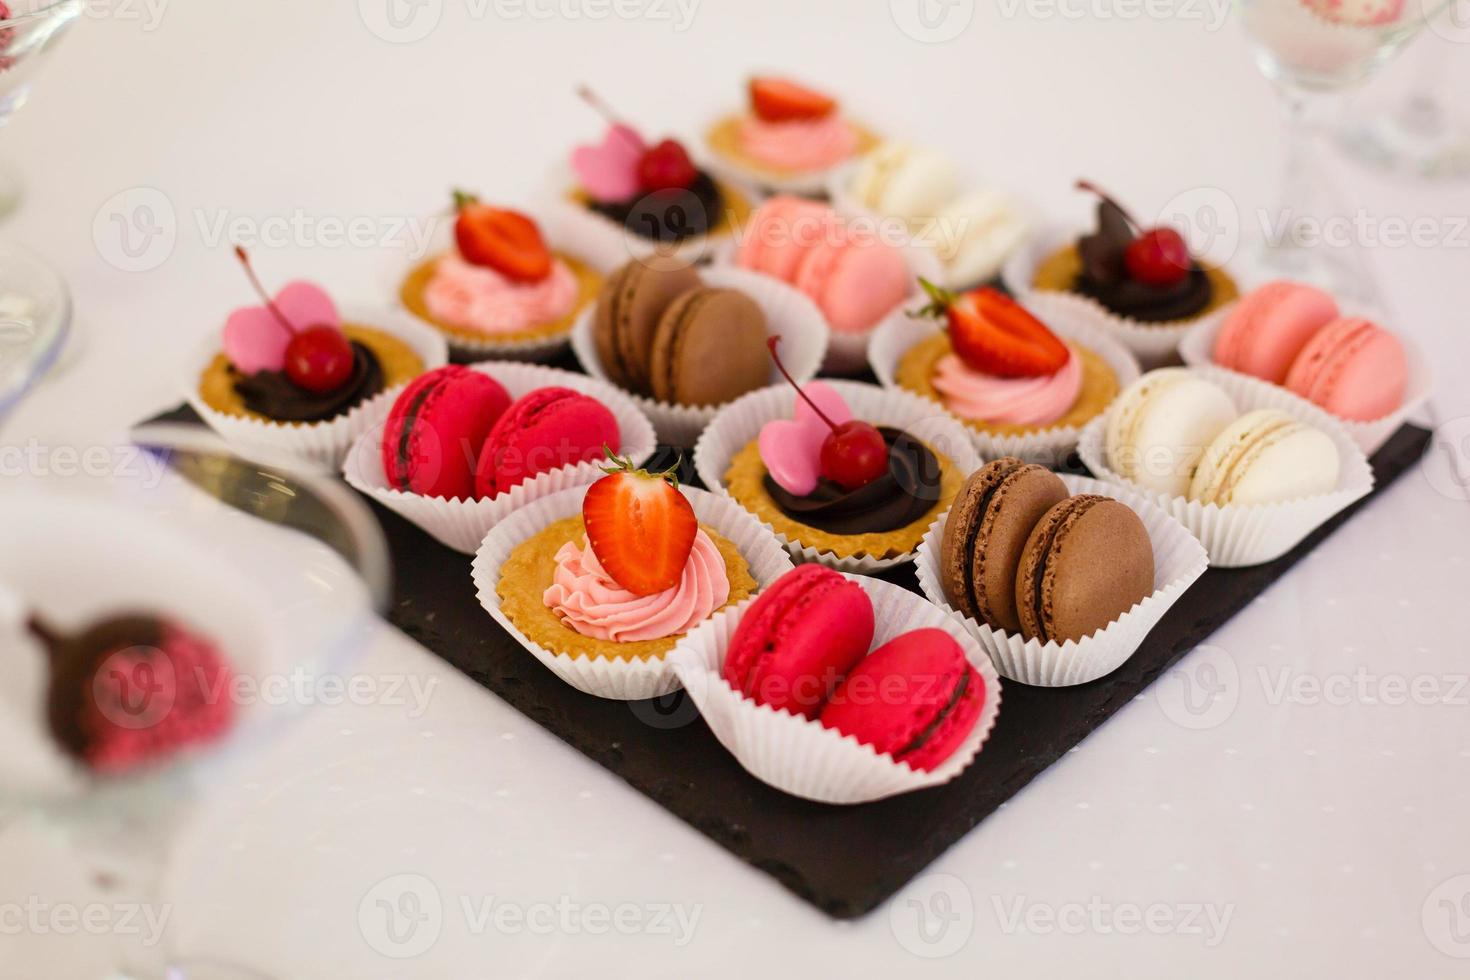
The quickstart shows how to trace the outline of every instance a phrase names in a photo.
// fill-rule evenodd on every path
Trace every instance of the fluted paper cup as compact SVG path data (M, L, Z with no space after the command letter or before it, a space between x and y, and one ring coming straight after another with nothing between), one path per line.
M560 333L519 339L501 339L492 334L475 337L440 330L433 322L421 321L444 336L451 349L465 360L496 359L526 361L546 361L568 347L571 325ZM547 244L553 251L572 256L583 263L600 276L604 276L619 264L618 253L609 250L602 238L588 234L583 224L570 218L565 209L548 208L533 215ZM456 248L451 230L453 221L439 221L425 255L420 256L401 274L399 286L395 291L396 302L402 307L401 287L403 279L426 261ZM595 301L595 296L576 307L576 314ZM404 313L419 318L404 307Z
M1038 233L1006 262L1002 271L1003 284L1017 298L1029 303L1031 296L1040 293L1051 294L1062 304L1072 308L1077 316L1089 318L1131 350L1145 369L1175 362L1180 344L1187 332L1203 317L1211 314L1158 323L1149 323L1114 313L1093 299L1078 294L1049 290L1039 290L1032 284L1036 270L1046 258L1077 240L1081 233L1075 230L1053 227Z
M1398 409L1375 420L1357 421L1334 416L1365 454L1371 457L1415 413L1421 409L1433 395L1435 382L1433 368L1423 350L1412 337L1402 333L1395 333L1404 348L1408 366L1408 380L1403 401ZM1212 359L1215 341L1223 321L1233 311L1234 303L1203 319L1190 330L1180 344L1180 353L1186 365L1193 367L1221 367Z
M782 361L800 384L813 378L821 366L827 348L829 331L820 311L805 295L778 281L747 270L725 267L714 267L700 272L704 283L708 286L740 290L756 302L765 314L770 335L781 337L780 353ZM629 393L628 397L652 420L661 442L683 447L692 446L720 409L718 405L693 406L679 405ZM595 308L588 308L579 319L573 330L572 344L579 361L589 374L609 385L613 384L598 358L594 336ZM773 361L768 375L772 384L782 379Z
M1153 549L1155 569L1154 591L1109 625L1080 640L1046 642L1001 630L963 615L953 605L942 584L942 541L947 515L934 522L919 549L915 572L924 595L939 607L959 617L994 662L1001 676L1034 686L1061 687L1086 683L1110 674L1130 658L1162 616L1204 572L1209 564L1204 547L1185 527L1150 500L1146 494L1081 476L1061 475L1070 494L1098 494L1114 498L1132 508L1146 526Z
M665 695L679 688L680 682L669 662L669 654L641 659L624 660L554 652L530 640L503 611L498 590L500 570L515 548L554 522L581 514L586 487L578 487L530 502L486 534L473 563L473 575L480 603L513 637L554 674L582 692L609 699L636 700ZM749 565L752 577L762 589L793 567L787 555L766 528L728 499L694 488L681 486L680 491L689 500L699 521L733 542Z
M1085 317L1077 317L1069 304L1059 304L1052 294L1036 293L1026 298L1025 305L1061 337L1075 341L1097 353L1116 374L1120 392L1140 377L1140 367L1132 352ZM986 460L1008 455L1055 468L1061 467L1075 448L1082 429L1081 425L1058 425L1023 434L1003 434L983 431L956 417L972 435L977 452ZM902 390L896 379L898 367L904 355L915 345L942 331L940 322L931 318L910 316L906 311L896 311L875 332L869 351L869 363L879 382L887 388ZM942 403L935 401L941 409L948 411Z
M189 361L182 387L190 407L218 434L247 457L252 450L273 454L283 454L329 472L337 469L356 439L383 420L398 394L408 385L408 381L372 396L340 416L320 422L300 423L268 421L215 410L204 401L200 391L201 374L222 350L219 334L211 334ZM346 306L341 309L342 320L379 330L406 342L418 355L428 371L446 364L449 355L443 335L404 312L365 306Z
M384 471L381 454L382 426L391 408L390 402L372 428L362 433L347 455L341 470L345 479L352 487L418 526L446 546L466 554L474 553L489 529L526 503L569 488L589 484L602 476L602 460L584 461L539 474L492 498L451 500L403 491L390 487ZM620 454L640 464L654 453L658 444L651 424L627 395L610 385L581 374L538 365L490 360L470 366L498 380L514 400L540 388L552 386L566 387L596 398L612 412L620 429Z
M874 606L876 628L872 649L903 633L925 628L940 629L953 637L985 681L985 697L980 717L967 739L948 759L931 771L914 770L910 766L815 721L755 702L729 686L722 674L725 653L753 599L714 616L684 638L670 657L674 670L714 735L747 771L765 783L794 796L825 803L854 805L944 784L959 776L975 759L995 726L1001 703L1001 684L990 659L959 619L905 589L879 580L851 576L867 593Z
M957 420L929 401L904 391L883 389L870 384L832 379L821 379L842 395L856 419L904 430L949 460L961 480L981 464L968 432ZM702 484L732 499L724 479L733 458L759 435L761 428L770 421L792 418L797 392L784 383L744 395L721 411L710 424L694 449L694 463ZM865 555L840 556L795 540L771 528L798 563L821 563L845 573L869 574L914 560L913 552L894 557Z
M1252 505L1203 504L1185 497L1148 491L1116 473L1108 464L1105 442L1107 420L1116 407L1088 424L1081 434L1077 451L1090 471L1105 482L1144 493L1201 540L1214 567L1242 567L1264 563L1281 557L1334 515L1371 492L1375 478L1362 450L1336 418L1283 388L1221 368L1186 368L1229 393L1242 414L1257 409L1277 409L1326 433L1337 447L1341 463L1337 487L1329 492L1281 502Z
M880 138L861 122L848 120L858 134L858 146L854 155L828 167L802 171L796 171L766 166L729 155L716 147L710 135L747 111L742 107L721 114L705 131L704 142L709 151L709 169L721 177L752 188L762 197L782 194L819 199L824 196L830 179L881 142Z

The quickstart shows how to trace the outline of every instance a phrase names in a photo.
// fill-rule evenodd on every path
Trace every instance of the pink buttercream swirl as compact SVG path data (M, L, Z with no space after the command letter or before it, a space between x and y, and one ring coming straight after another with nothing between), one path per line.
M425 290L425 302L434 319L465 329L493 335L519 332L555 322L573 311L580 293L576 277L567 265L559 260L553 262L551 273L540 282L516 283L490 268L471 264L454 252L439 258L433 276Z
M544 592L543 601L566 625L584 636L618 642L633 642L663 638L686 632L728 602L730 586L723 558L710 536L699 529L678 585L653 595L639 596L619 586L601 566L591 548L568 542L555 555L556 568L552 585Z
M741 146L748 155L767 165L785 170L812 171L828 169L850 158L858 147L858 136L853 127L838 114L834 113L820 119L771 122L750 115L741 120L738 136Z
M947 355L938 362L933 382L950 411L967 420L1028 426L1045 426L1062 417L1076 401L1082 385L1082 366L1076 351L1072 349L1064 366L1052 375L1032 378L1002 378L978 372L967 366L954 354Z

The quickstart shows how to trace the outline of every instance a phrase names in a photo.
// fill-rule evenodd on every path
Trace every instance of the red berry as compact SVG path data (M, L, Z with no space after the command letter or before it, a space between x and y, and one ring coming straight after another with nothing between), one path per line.
M993 288L985 287L957 296L921 279L921 284L934 302L921 313L947 317L949 338L956 354L967 366L978 372L1000 377L1033 377L1053 374L1064 366L1070 354L1065 344L1039 320L1011 298Z
M1172 228L1161 227L1145 231L1126 246L1124 257L1129 275L1136 280L1152 286L1167 286L1176 284L1186 278L1192 266L1192 259L1183 237Z
M637 595L653 595L678 585L693 547L699 524L690 503L678 490L673 472L653 474L635 467L630 460L608 454L615 465L606 469L610 474L590 486L584 496L583 515L588 544L604 570L623 588Z
M785 79L768 77L756 77L749 82L749 91L752 109L756 116L770 122L819 119L828 115L836 109L836 102L830 97Z
M455 192L455 202L458 213L455 229L456 242L463 258L473 264L492 268L512 281L533 282L545 279L552 271L552 257L535 222L527 216L515 211L495 208L478 202L472 195Z
M852 420L838 426L827 437L822 445L820 458L822 475L848 490L857 490L882 477L889 469L889 449L879 430L867 422Z
M354 356L350 343L341 331L329 325L316 325L299 331L294 334L286 349L285 360L285 372L290 380L299 387L315 393L330 392L343 386L352 375Z
M683 146L675 140L664 139L644 153L638 164L637 173L641 186L648 191L688 189L698 177L698 171Z

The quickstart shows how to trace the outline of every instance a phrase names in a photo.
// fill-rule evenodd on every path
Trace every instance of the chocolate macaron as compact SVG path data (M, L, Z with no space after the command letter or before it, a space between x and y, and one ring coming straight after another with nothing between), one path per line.
M992 461L971 475L962 487L948 515L941 544L941 577L945 592L957 609L971 618L1009 632L1018 632L1021 624L1016 607L1016 575L1022 552L1036 523L1068 494L1060 478L1045 468L1009 456Z
M697 272L686 263L667 257L631 261L609 276L600 294L594 317L593 337L598 357L608 377L620 386L640 394L651 394L649 363L660 318L677 296L702 285Z
M765 385L770 380L771 364L766 345L768 321L759 305L745 294L733 289L701 287L684 292L668 306L658 324L647 366L654 398L679 405L720 405Z
M1045 642L1079 640L1108 625L1152 593L1154 586L1154 557L1149 535L1140 518L1124 503L1099 495L1078 495L1067 498L1047 511L1029 534L1017 571L1015 602L1024 636Z

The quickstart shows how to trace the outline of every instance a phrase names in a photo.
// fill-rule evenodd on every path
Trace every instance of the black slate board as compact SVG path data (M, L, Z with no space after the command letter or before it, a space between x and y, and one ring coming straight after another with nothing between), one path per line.
M974 765L949 785L869 804L847 807L805 802L769 787L746 773L714 738L682 693L649 702L616 702L581 694L541 667L480 608L471 578L471 558L446 548L398 516L373 504L392 551L397 583L389 621L418 642L741 859L777 878L784 886L833 917L854 918L867 913L897 891L971 829L1147 687L1171 665L1234 615L1419 460L1431 440L1428 430L1406 425L1374 456L1375 492L1321 527L1292 552L1272 563L1245 569L1210 569L1167 613L1131 659L1111 675L1083 686L1050 690L1007 682L998 724ZM897 568L882 577L918 592L911 567ZM186 406L159 420L199 421ZM673 449L660 454L672 463Z

